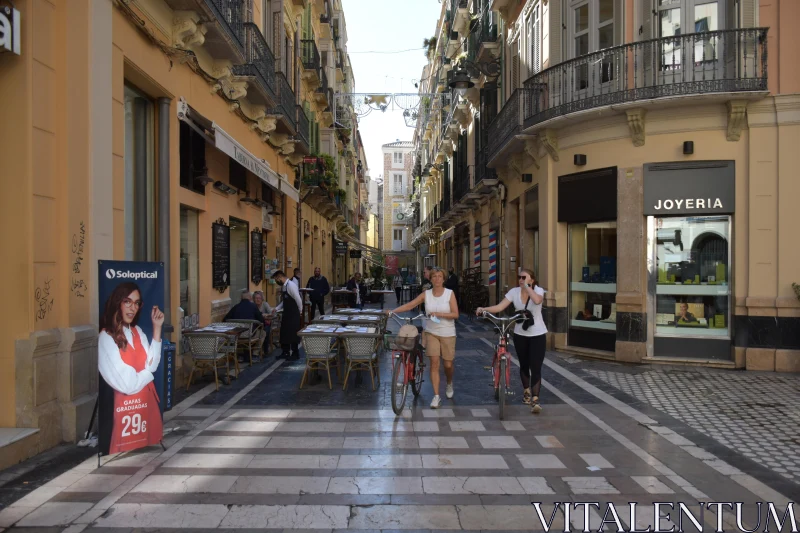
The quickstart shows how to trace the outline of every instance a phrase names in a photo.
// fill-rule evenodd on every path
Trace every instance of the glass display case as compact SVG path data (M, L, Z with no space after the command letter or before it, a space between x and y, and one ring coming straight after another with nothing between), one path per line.
M694 217L680 217L654 218L655 272L655 337L700 337L730 339L730 229L730 216L698 216Z
M569 224L570 256L569 261L570 269L569 302L568 308L569 318L568 343L572 345L604 350L613 351L616 332L617 222L597 222L585 224Z

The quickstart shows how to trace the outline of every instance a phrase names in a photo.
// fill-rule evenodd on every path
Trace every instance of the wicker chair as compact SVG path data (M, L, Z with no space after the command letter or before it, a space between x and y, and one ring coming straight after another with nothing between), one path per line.
M341 373L338 354L338 346L333 337L325 336L303 336L302 342L305 353L306 367L300 385L300 390L306 384L310 371L315 370L323 369L327 372L329 385L329 389L332 389L332 383L330 370L332 364L335 364L337 379L341 379Z
M251 330L240 335L238 345L240 347L247 348L249 352L249 366L253 366L253 353L256 352L259 361L263 360L262 348L263 342L264 323L261 321L245 319L229 319L225 322L240 324L243 326L248 326Z
M344 380L343 390L346 390L348 381L351 371L365 370L369 371L372 384L372 389L376 390L376 377L379 384L380 376L378 362L378 353L380 349L381 337L347 336L342 336L344 343L346 354L346 363L347 367Z
M195 370L200 370L202 376L202 372L208 369L213 370L215 379L216 389L219 390L218 368L226 368L225 384L230 384L230 378L229 355L228 349L230 345L230 341L228 336L215 333L186 333L184 336L187 340L191 354L193 365L187 385L187 391L190 388Z

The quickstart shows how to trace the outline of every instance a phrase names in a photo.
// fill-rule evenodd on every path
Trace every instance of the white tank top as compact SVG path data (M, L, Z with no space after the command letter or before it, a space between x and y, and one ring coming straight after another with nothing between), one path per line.
M444 289L444 293L438 297L434 297L432 289L425 291L425 311L427 315L434 313L450 313L450 299L453 292L449 289ZM441 337L456 337L455 324L453 319L436 318L440 321L437 323L430 319L426 319L425 324L425 331L434 335Z

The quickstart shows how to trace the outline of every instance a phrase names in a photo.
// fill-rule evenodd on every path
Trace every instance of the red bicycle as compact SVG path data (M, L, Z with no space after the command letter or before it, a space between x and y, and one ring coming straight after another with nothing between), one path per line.
M518 314L508 318L503 318L497 317L487 312L483 312L481 316L490 320L495 326L495 330L499 332L499 339L495 350L491 367L495 398L499 403L499 417L501 421L505 419L506 402L507 396L513 396L513 391L511 390L510 367L510 358L508 352L508 339L510 327L519 321L525 319L525 314Z
M399 317L393 313L389 313L391 317L395 319L401 327L391 344L393 365L392 386L392 409L396 415L400 415L403 411L409 384L415 397L420 395L425 366L422 347L420 343L419 332L412 322L420 318L425 318L424 313L412 318Z

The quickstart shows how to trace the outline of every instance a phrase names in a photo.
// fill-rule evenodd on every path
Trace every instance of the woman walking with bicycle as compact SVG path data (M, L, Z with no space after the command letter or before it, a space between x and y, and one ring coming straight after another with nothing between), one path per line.
M438 268L434 268L430 276L432 288L424 291L412 301L387 313L396 314L411 310L424 303L426 315L430 318L424 323L423 344L425 354L430 360L430 377L434 393L434 397L431 403L431 409L439 408L441 401L439 394L440 376L439 377L440 360L444 360L443 365L447 382L446 389L446 398L452 398L454 394L453 382L456 334L455 327L455 321L459 316L458 308L453 291L444 287L445 278L444 271Z
M520 363L520 377L524 388L523 403L531 405L531 412L535 414L540 413L542 409L539 403L541 384L541 374L546 348L546 336L547 330L542 317L542 305L545 292L537 283L536 277L532 270L521 269L519 275L519 286L510 290L502 301L495 306L477 309L476 314L480 316L485 312L496 314L506 309L509 305L513 304L516 311L529 311L531 317L522 322L516 324L513 335L515 349Z

